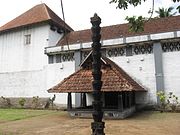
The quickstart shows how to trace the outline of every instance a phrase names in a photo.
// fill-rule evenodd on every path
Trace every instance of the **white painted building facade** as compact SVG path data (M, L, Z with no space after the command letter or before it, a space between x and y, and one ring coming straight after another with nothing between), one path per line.
M179 59L180 55L180 35L176 34L180 32L179 30L174 32L166 33L160 33L156 34L132 37L115 39L109 40L101 40L103 50L103 54L105 55L126 71L132 78L145 88L149 92L145 93L138 93L136 96L136 103L145 104L157 104L157 91L163 91L168 94L169 92L173 92L176 96L180 97L180 89L179 91L180 83L179 85L180 78L180 74L178 69L180 68L180 63ZM83 60L87 54L88 50L90 51L92 42L86 43L73 44L69 45L70 51L74 52L74 56L79 51L81 57L79 59ZM52 47L46 48L46 54L53 55L55 60L57 55L68 51L68 47L65 45L63 49L59 46ZM141 47L151 46L151 52L145 52L139 51L136 55L135 48L139 46ZM127 45L132 46L132 55L128 56L126 50ZM158 81L159 75L161 79L162 77L163 82L162 86L158 86ZM159 69L157 69L159 64L162 66L161 73L158 72ZM164 45L171 46L169 49L162 49ZM121 49L119 48L124 48L124 54L119 54L122 52L117 50ZM49 65L55 66L58 64L54 61L55 62ZM160 50L156 51L156 46L160 46ZM155 57L159 58L156 65ZM88 100L91 101L93 100L88 95ZM174 45L174 49L170 49L170 48ZM162 54L161 58L157 55ZM163 88L158 90L158 87ZM65 65L63 62L60 64ZM76 62L76 58L74 61ZM81 101L77 102L77 104Z
M27 29L22 29L14 31L7 32L0 35L0 85L1 96L8 97L31 97L35 96L46 97L51 97L52 94L47 93L47 88L53 85L47 80L48 76L52 77L54 82L58 80L62 77L56 78L58 77L54 77L53 73L49 73L49 69L53 69L48 67L48 56L44 54L44 48L56 43L62 35L56 32L51 30L49 25L45 24L46 25L41 25L32 27ZM31 44L25 44L25 35L31 34ZM53 71L55 70L50 70Z
M0 31L0 96L7 97L31 97L35 96L44 97L51 97L54 95L47 92L47 89L51 87L59 81L66 77L67 77L67 73L73 73L75 69L71 66L74 62L67 62L65 73L64 70L60 70L59 66L53 66L48 64L48 56L44 53L45 47L49 47L56 44L62 37L64 33L60 33L50 27L53 27L47 22L43 22L41 23L34 24L19 28L11 29L7 31ZM64 104L66 100L66 95L59 97L57 94L56 102L59 103ZM27 39L27 35L29 35L31 39ZM52 26L57 29L58 27ZM40 5L43 6L45 5Z
M9 97L31 97L35 96L44 97L52 97L52 94L48 93L47 90L52 87L77 70L80 64L90 50L92 42L85 42L71 43L68 45L58 46L57 42L64 38L62 33L50 28L53 26L48 23L44 22L21 27L16 28L18 29L11 29L7 31L0 32L0 96ZM102 43L103 53L127 72L133 79L146 88L148 92L143 94L142 98L136 97L137 103L142 103L153 104L157 102L156 92L162 88L167 93L171 91L177 96L180 97L180 60L179 62L180 54L180 28L170 31L152 33L150 34L143 34L135 36L120 37L122 38L102 39ZM56 103L62 104L66 104L67 101L66 94L56 94ZM72 97L72 103L78 105L79 103L79 96L74 94ZM164 44L169 44L166 46L172 46L172 48L162 50ZM25 43L27 35L30 35L30 43ZM128 45L132 47L130 55L128 54L127 49ZM140 45L141 51L136 52L135 49ZM143 53L142 45L146 51ZM149 46L151 51L146 50ZM159 87L158 81L162 82ZM160 50L156 51L158 49L158 45ZM160 68L158 65L158 61L160 65Z

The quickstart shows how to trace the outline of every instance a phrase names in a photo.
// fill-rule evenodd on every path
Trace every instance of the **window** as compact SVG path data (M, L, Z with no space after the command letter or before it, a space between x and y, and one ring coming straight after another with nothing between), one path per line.
M53 55L49 55L48 58L48 62L49 64L53 64L54 62L54 56Z
M131 45L127 45L126 48L126 56L132 56L132 46Z
M61 63L61 54L57 54L56 57L56 63Z
M31 44L31 34L27 34L29 35L25 35L24 38L24 44L27 45Z

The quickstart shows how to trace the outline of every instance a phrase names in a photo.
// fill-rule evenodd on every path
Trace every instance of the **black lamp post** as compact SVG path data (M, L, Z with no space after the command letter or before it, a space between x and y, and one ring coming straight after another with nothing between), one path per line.
M104 131L105 123L106 122L102 122L103 114L102 108L101 93L102 82L101 79L102 74L101 69L101 42L100 44L101 35L100 33L101 27L99 26L101 22L101 18L96 14L95 13L93 17L91 17L92 29L91 27L92 35L92 42L93 40L92 47L92 60L93 58L92 69L93 80L92 82L93 90L93 94L94 100L92 104L93 104L94 111L92 115L93 115L94 122L91 123L92 135L105 135Z

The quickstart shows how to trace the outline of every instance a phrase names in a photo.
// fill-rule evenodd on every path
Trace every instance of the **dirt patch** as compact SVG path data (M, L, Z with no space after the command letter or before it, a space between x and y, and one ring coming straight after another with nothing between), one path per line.
M72 118L71 119L65 111L62 115L62 113L58 114L58 113L47 115L40 116L18 121L0 123L0 134L4 134L21 135L85 135L90 135L91 133L91 129L90 124L92 121L92 119ZM105 131L106 135L145 135L179 135L180 133L180 113L170 113L148 112L142 112L136 114L130 118L123 120L105 120L106 126Z

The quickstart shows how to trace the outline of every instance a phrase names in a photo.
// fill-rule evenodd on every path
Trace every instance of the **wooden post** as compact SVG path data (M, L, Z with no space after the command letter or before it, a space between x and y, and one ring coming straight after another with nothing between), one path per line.
M102 104L103 108L105 108L106 104L105 103L105 93L102 93L102 97L103 105Z
M125 104L124 108L128 108L128 101L127 92L124 92L124 104Z
M86 93L83 93L82 96L82 107L86 107L87 106L86 99Z
M136 104L135 99L135 92L133 90L132 97L132 105L134 106Z
M120 93L118 93L118 111L121 111L122 113L123 109L123 101L122 92Z
M67 109L70 110L72 109L72 100L71 93L68 93L68 98Z
M129 93L128 91L129 103L129 109L132 105L132 95L131 90Z

